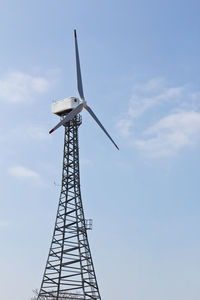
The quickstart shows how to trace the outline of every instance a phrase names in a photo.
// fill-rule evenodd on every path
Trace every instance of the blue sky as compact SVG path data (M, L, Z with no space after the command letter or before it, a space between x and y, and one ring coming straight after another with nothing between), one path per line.
M199 1L168 1L154 0L120 1L68 0L18 1L0 1L0 25L1 48L0 81L0 160L1 170L0 227L1 245L0 266L1 298L5 300L27 300L31 298L33 289L40 286L51 238L59 195L62 163L63 139L63 129L58 130L50 137L47 132L59 121L51 112L51 102L73 95L77 97L73 29L77 29L85 95L88 102L120 148L118 152L86 112L82 113L83 122L80 131L81 188L86 217L93 218L94 226L89 238L102 299L159 300L199 300L200 256L199 185L200 161L199 157L200 143L200 80Z

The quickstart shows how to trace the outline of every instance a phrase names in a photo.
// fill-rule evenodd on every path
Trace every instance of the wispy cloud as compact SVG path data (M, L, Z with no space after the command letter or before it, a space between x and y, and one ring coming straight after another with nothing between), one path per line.
M81 165L85 167L91 167L93 163L92 164L92 160L88 159L81 159L80 162Z
M120 119L116 125L116 127L121 135L125 137L129 137L131 134L132 120L128 119L121 119L121 121Z
M4 220L0 220L0 228L4 228L9 226L10 224L10 222Z
M49 130L43 126L36 126L32 125L34 126L30 126L25 129L24 132L26 138L37 140L49 140L51 137L48 133Z
M164 79L155 78L145 83L136 85L133 89L133 94L129 102L129 106L127 110L127 116L119 121L116 125L119 132L124 138L128 138L130 144L149 157L163 157L175 155L184 147L197 144L200 140L200 92L194 90L188 85L169 87ZM137 133L133 131L132 123L137 124L142 124L142 126L137 125ZM158 112L162 112L163 117L159 119L155 120L156 115L162 115ZM149 125L144 129L144 125L151 122L151 117L152 115L153 124Z
M44 77L40 76L35 76L22 72L18 71L14 71L8 73L0 78L0 101L17 102L19 102L28 101L33 98L34 95L41 94L45 93L50 87L50 83L48 79Z
M175 154L182 148L190 145L194 145L200 141L200 113L194 112L182 112L180 113L172 114L165 117L152 126L147 129L143 134L144 138L135 140L134 143L137 148L141 150L146 154L151 157L157 157L170 156Z
M16 166L10 167L8 170L9 174L17 178L22 179L31 179L39 181L38 180L40 179L40 175L36 172L23 166L18 165Z
M173 101L175 102L183 96L185 88L185 86L171 87L166 87L164 79L157 78L151 80L146 83L138 85L136 85L133 89L133 93L129 103L129 107L128 112L129 116L136 118L141 116L148 110L156 106L161 105L165 102Z
M29 143L32 140L34 140L38 142L44 142L51 140L52 136L48 134L49 128L46 126L42 124L41 125L37 125L33 124L34 125L29 125L19 126L6 131L0 130L0 143L3 143L13 141L14 137L19 143L25 142ZM22 133L23 131L23 135Z

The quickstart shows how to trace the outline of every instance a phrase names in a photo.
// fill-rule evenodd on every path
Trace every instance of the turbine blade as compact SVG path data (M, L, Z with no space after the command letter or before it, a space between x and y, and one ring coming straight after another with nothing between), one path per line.
M85 108L97 123L108 137L118 150L119 150L118 146L116 144L106 130L96 116L92 110L87 104L86 106L84 106Z
M80 97L80 98L84 100L84 96L82 82L81 72L80 63L78 47L77 37L76 30L74 30L75 44L76 61L77 78L77 86Z
M63 125L74 118L82 109L83 107L83 103L80 104L74 109L69 113L68 113L66 117L57 124L54 128L49 131L49 135L50 134L61 126Z

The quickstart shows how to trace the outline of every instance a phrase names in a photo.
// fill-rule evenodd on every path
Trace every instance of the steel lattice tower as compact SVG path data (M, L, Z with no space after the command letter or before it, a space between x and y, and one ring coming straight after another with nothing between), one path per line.
M86 300L93 299L100 300L101 298L98 287L88 240L86 223L82 203L80 187L79 162L78 128L81 123L81 115L76 115L73 119L65 124L64 148L63 161L62 184L55 225L53 236L47 261L41 286L37 300L44 300L77 299Z

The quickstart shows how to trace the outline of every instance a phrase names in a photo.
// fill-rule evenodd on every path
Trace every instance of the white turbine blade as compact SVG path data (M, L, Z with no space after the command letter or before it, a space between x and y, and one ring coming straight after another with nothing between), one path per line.
M106 130L96 116L90 107L88 105L83 107L85 107L85 108L90 114L97 123L108 137L118 150L119 150L118 146L116 144Z
M83 107L83 103L80 104L74 109L69 113L68 113L66 117L57 124L53 129L49 131L49 135L50 134L61 126L63 125L74 118L82 109Z
M78 46L76 31L77 30L74 30L75 44L76 61L77 78L77 87L79 92L80 98L84 100L84 96L82 82L81 72L80 63L79 55Z

